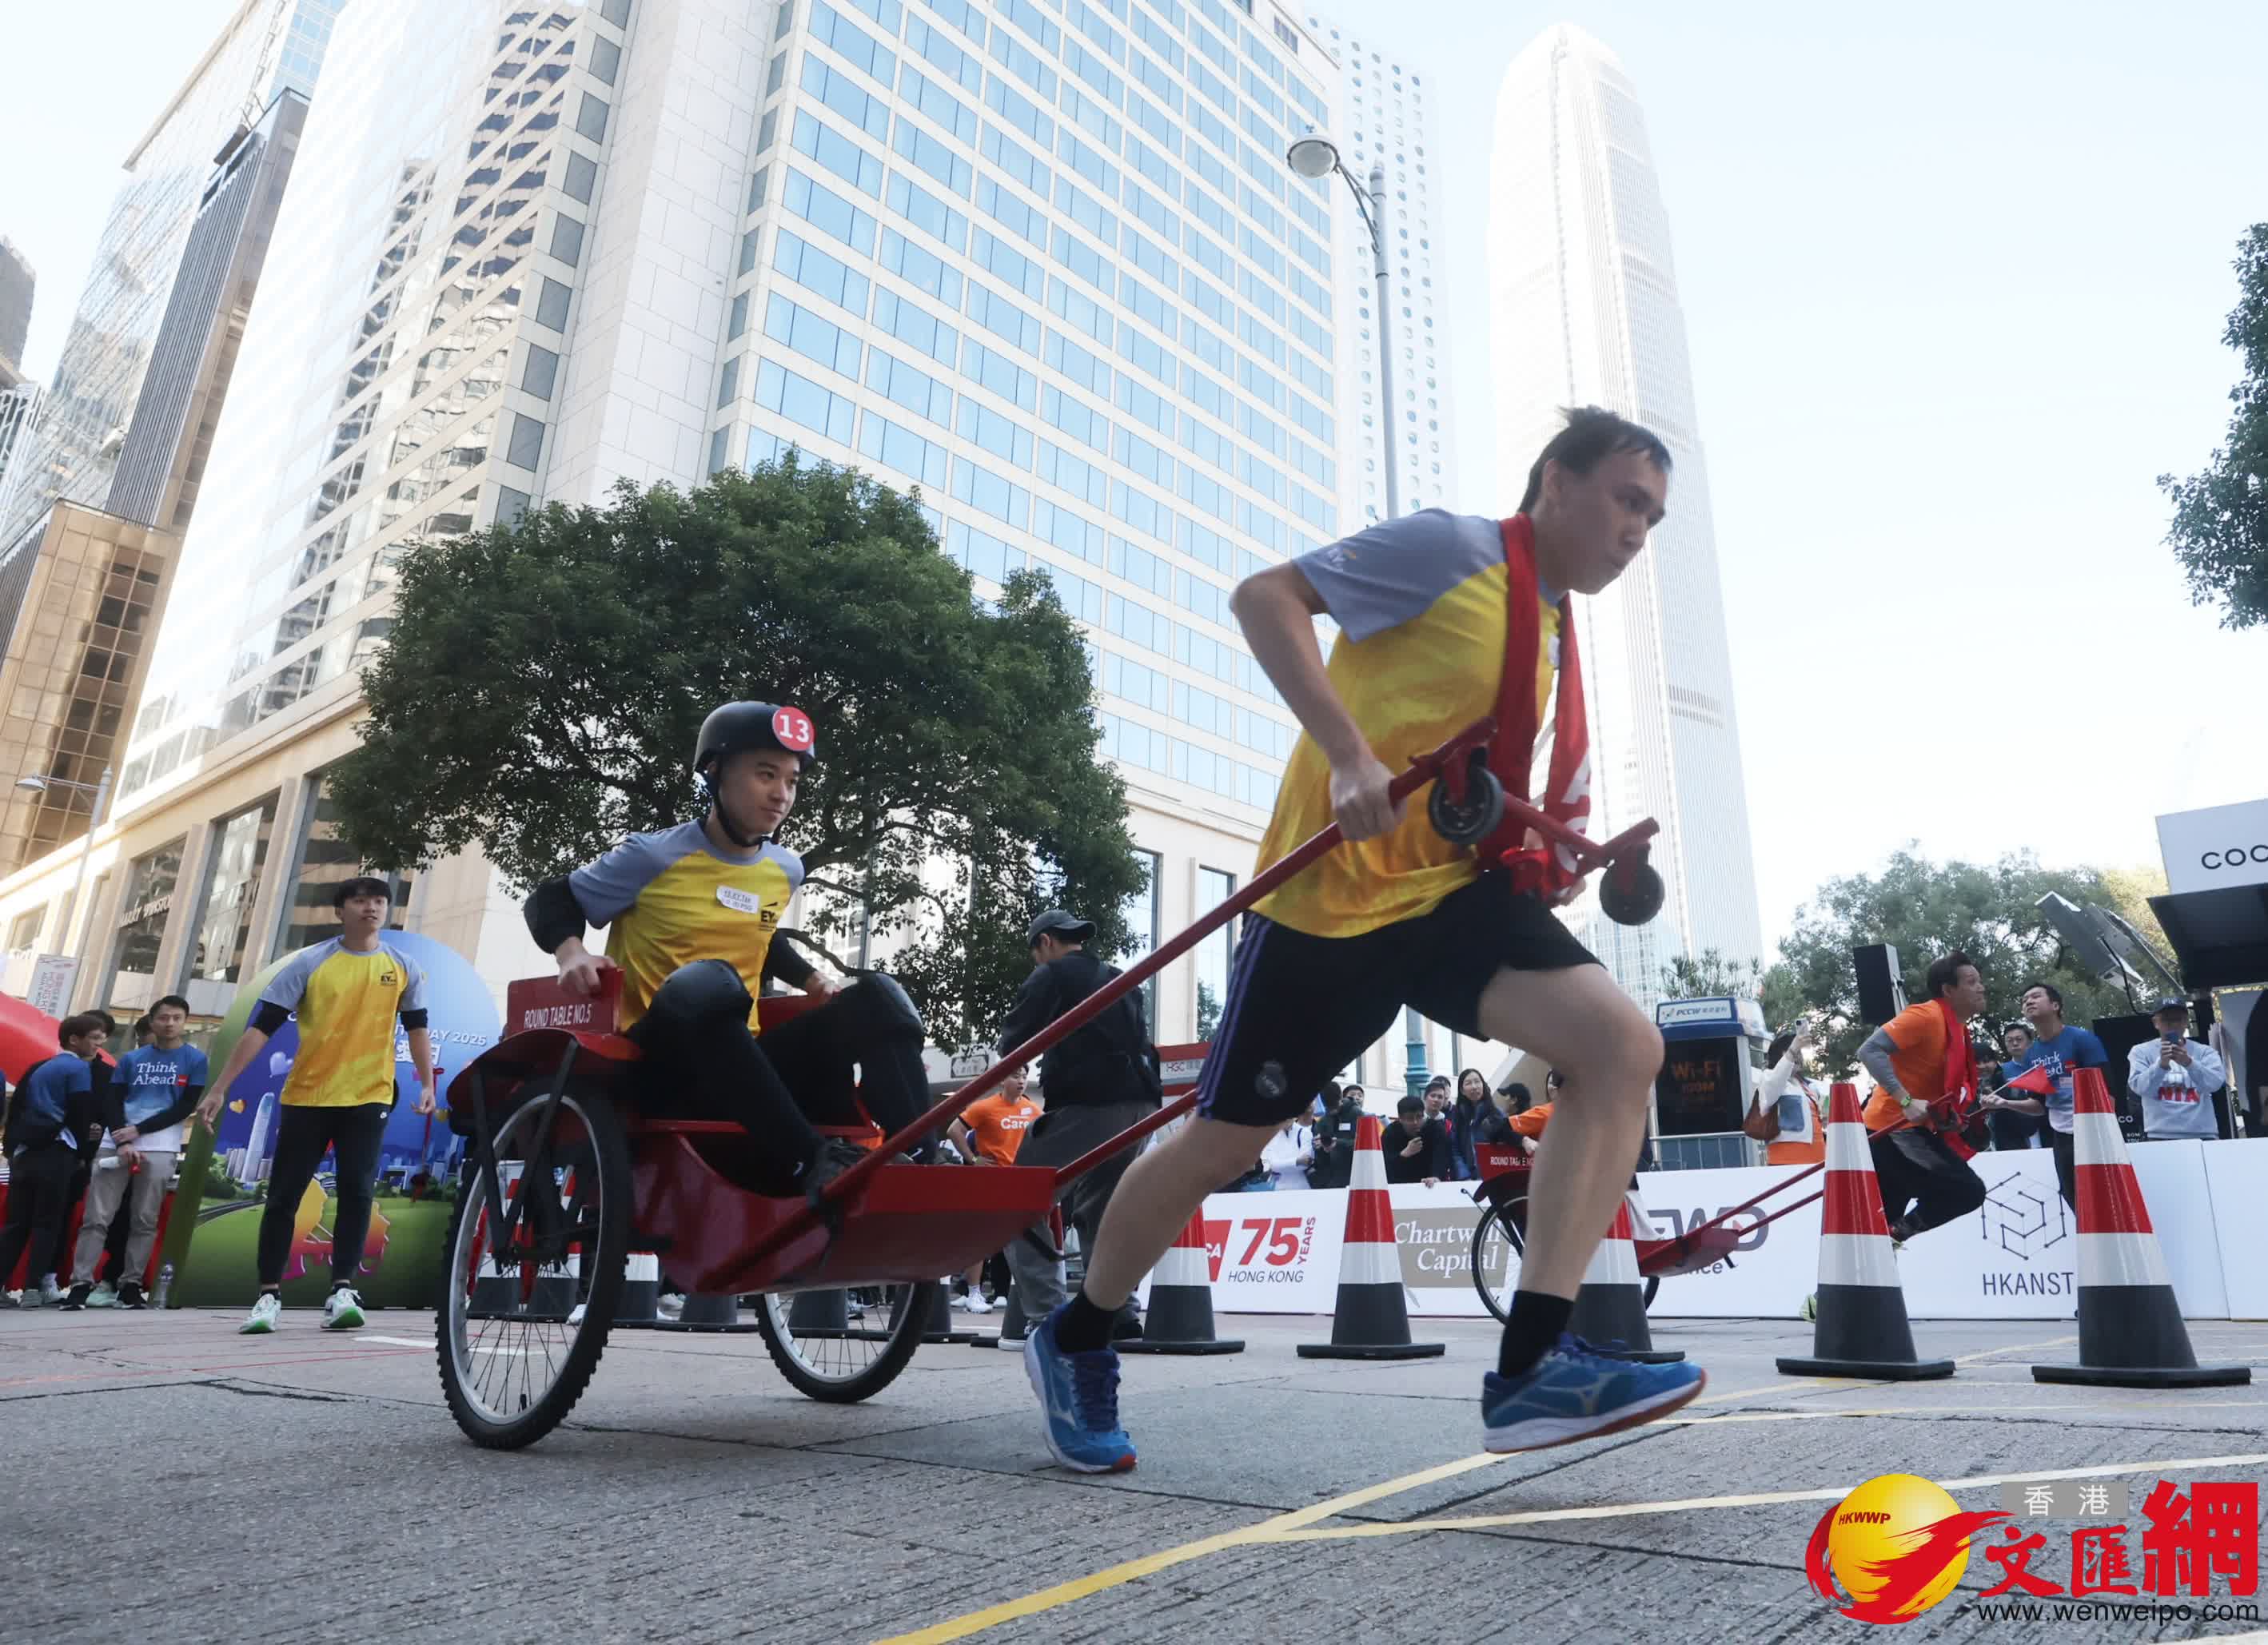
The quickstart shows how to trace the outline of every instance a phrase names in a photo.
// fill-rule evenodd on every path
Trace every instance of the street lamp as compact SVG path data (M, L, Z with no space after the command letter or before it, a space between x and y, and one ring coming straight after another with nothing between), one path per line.
M51 776L26 775L18 778L14 785L17 789L42 794L55 787L93 795L90 820L83 842L70 906L71 916L78 922L79 938L70 950L74 964L71 989L76 994L78 971L83 966L91 923L81 903L95 834L101 826L112 782L112 769L107 765L97 784L90 785Z
M1287 165L1299 176L1312 180L1336 173L1348 185L1370 239L1376 291L1376 324L1382 412L1381 423L1386 519L1399 513L1399 490L1395 462L1394 428L1395 401L1388 319L1389 310L1389 275L1384 230L1386 173L1382 159L1372 165L1366 192L1344 165L1339 147L1328 136L1312 129L1289 144L1285 156ZM1414 1007L1405 1006L1406 1061L1405 1083L1409 1095L1422 1095L1429 1076L1422 1020Z
M1398 483L1395 468L1392 419L1395 404L1390 342L1386 323L1388 308L1388 270L1384 229L1386 173L1382 160L1372 166L1367 193L1344 166L1339 148L1329 137L1311 129L1306 135L1292 142L1285 153L1286 165L1299 176L1314 180L1335 173L1346 181L1370 238L1376 290L1381 384L1383 408L1386 518L1394 518L1399 512Z

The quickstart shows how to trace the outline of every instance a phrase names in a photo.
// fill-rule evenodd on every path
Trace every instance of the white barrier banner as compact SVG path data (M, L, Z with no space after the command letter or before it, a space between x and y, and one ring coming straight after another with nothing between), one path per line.
M2249 1140L2241 1142L2199 1144L2229 1315L2239 1319L2268 1319L2268 1142L2257 1147Z
M2077 1304L2075 1219L2058 1194L2051 1152L2036 1149L1979 1155L1972 1163L1987 1187L1982 1209L1909 1241L1896 1259L1909 1316L1917 1318L2073 1318ZM1762 1215L1818 1192L1823 1174L1794 1180L1800 1168L1783 1166L1646 1173L1639 1182L1653 1228L1638 1230L1639 1240L1675 1238L1785 1183L1791 1185L1726 1225L1736 1237L1724 1258L1696 1272L1664 1277L1651 1311L1654 1317L1796 1318L1815 1283L1822 1211L1815 1201L1764 1225ZM2268 1245L2268 1150L2234 1142L2136 1143L2128 1149L2183 1311L2189 1318L2268 1318L2268 1267L2256 1258ZM1217 1311L1329 1314L1334 1307L1347 1197L1345 1190L1211 1195L1203 1213ZM1407 1307L1412 1317L1481 1317L1487 1311L1471 1279L1472 1230L1482 1212L1464 1185L1400 1185L1389 1189Z

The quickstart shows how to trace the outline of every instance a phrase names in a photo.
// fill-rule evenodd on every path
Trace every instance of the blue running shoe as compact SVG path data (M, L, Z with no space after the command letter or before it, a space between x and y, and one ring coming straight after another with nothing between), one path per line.
M1076 1471L1090 1472L1125 1472L1134 1468L1137 1457L1130 1438L1118 1425L1119 1355L1114 1348L1076 1354L1064 1352L1057 1344L1057 1329L1064 1310L1059 1308L1027 1333L1022 1347L1028 1379L1043 1408L1048 1448L1059 1464Z
M1668 1415L1696 1398L1705 1385L1705 1373L1689 1363L1640 1364L1609 1357L1595 1351L1581 1339L1564 1333L1555 1346L1526 1374L1508 1378L1492 1371L1484 1375L1482 1401L1485 1450L1495 1453L1523 1451L1609 1434Z

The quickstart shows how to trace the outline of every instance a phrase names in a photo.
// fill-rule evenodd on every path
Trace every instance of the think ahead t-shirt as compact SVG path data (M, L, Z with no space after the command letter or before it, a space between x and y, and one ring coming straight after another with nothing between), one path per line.
M1507 572L1500 520L1427 510L1379 525L1294 561L1341 631L1326 665L1331 684L1379 759L1396 773L1474 722L1496 712L1507 638ZM1256 906L1267 918L1312 936L1349 936L1423 915L1479 874L1476 857L1436 834L1422 801L1410 804L1401 826L1379 838L1341 846ZM1312 738L1303 733L1293 747L1256 865L1262 871L1332 821L1329 761ZM1540 723L1551 691L1558 648L1557 604L1543 600L1536 689Z
M2004 1075L2012 1075L2035 1066L2043 1067L2053 1082L2051 1091L2043 1098L2049 1121L2054 1131L2069 1134L2074 1130L2074 1071L2080 1068L2103 1068L2108 1056L2099 1039L2088 1030L2068 1024L2053 1037L2036 1039L2021 1060L2013 1066L2004 1065Z

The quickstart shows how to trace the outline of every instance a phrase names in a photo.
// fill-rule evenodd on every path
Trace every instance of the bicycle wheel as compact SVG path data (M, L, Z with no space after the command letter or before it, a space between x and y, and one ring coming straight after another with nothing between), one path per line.
M1470 1249L1472 1281L1489 1311L1499 1323L1507 1320L1512 1294L1516 1288L1524 1252L1525 1195L1517 1195L1490 1207L1475 1224Z
M1526 1196L1519 1194L1491 1208L1475 1225L1471 1249L1473 1281L1489 1311L1500 1322L1507 1320L1512 1292L1516 1289L1525 1244ZM1643 1305L1650 1310L1660 1285L1660 1276L1649 1274L1643 1277Z
M789 1384L808 1397L829 1403L858 1403L887 1387L902 1371L918 1346L935 1299L936 1281L851 1291L816 1291L789 1296L765 1293L756 1311L756 1325L775 1365Z
M437 1356L447 1406L467 1437L486 1449L520 1449L548 1434L570 1413L593 1373L619 1306L632 1215L632 1179L626 1136L613 1107L601 1097L568 1092L547 1115L545 1100L528 1100L505 1119L490 1149L475 1149L446 1241L446 1290L437 1319Z

